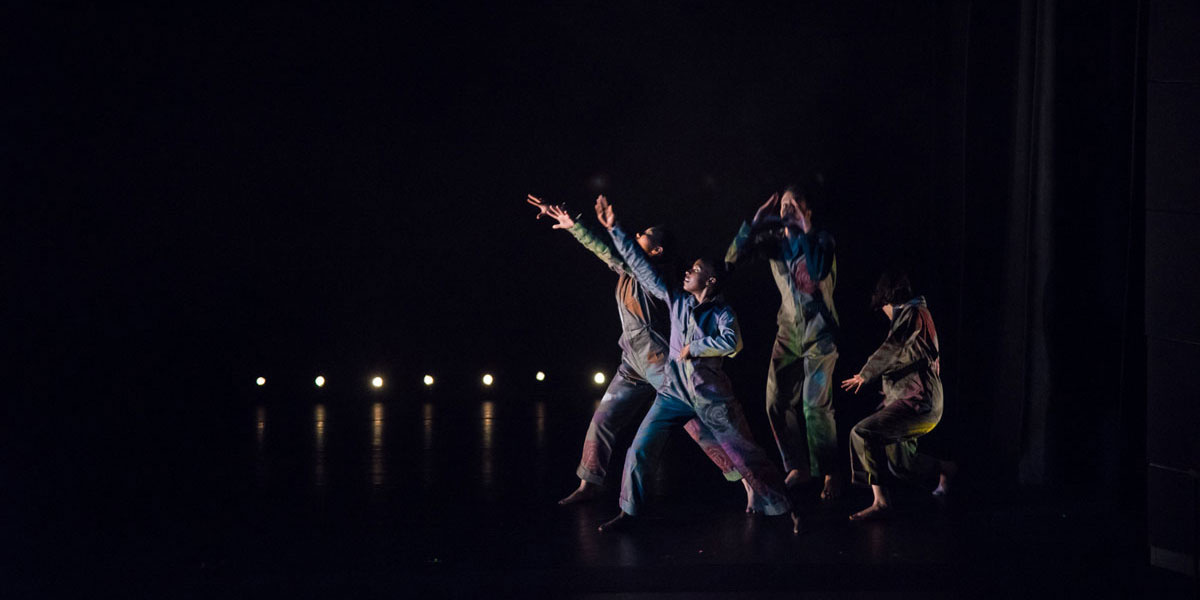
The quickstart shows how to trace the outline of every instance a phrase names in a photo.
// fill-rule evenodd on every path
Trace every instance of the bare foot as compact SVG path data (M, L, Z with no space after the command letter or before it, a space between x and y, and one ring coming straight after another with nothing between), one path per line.
M747 503L745 511L747 513L757 513L758 496L748 482L743 477L742 482L746 491Z
M825 476L824 487L820 495L820 499L824 501L831 501L840 498L842 489L841 478L831 474Z
M798 509L794 508L789 512L793 526L793 534L796 535L803 533L804 529L802 525L802 519Z
M598 526L599 533L610 533L614 532L627 531L634 527L637 521L637 518L622 511L616 517Z
M811 480L811 476L806 473L801 473L798 469L794 469L789 471L785 478L784 482L786 487L791 488L804 484Z
M601 493L602 487L596 484L581 480L580 486L566 497L558 501L558 505L569 505L586 502L598 497Z
M956 463L949 461L940 461L940 473L938 486L933 490L932 495L941 497L948 496L950 489L950 482L956 475L958 471L958 467Z
M849 519L853 521L857 521L880 520L885 519L891 516L891 508L887 505L873 504L867 508L854 514L850 515Z

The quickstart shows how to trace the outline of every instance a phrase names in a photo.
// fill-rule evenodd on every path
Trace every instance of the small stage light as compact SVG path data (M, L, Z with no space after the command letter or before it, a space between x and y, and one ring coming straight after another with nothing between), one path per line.
M604 384L606 379L604 373L600 372L596 372L593 377L593 381L597 384Z
M383 381L382 377L377 376L372 379L371 383L373 387L377 388L381 388L383 385Z
M482 378L482 383L486 386L490 386L493 384L494 380L493 376L490 374L485 374Z
M256 380L256 385L261 386L265 385L266 381L267 380L263 377L258 377Z
M540 382L540 381L544 381L546 379L546 375L543 371L538 371L535 376L535 379Z
M322 376L317 376L314 381L314 384L318 387L322 387L326 384L326 379Z
M427 386L432 386L434 383L434 378L430 375L425 375L423 379L424 384Z

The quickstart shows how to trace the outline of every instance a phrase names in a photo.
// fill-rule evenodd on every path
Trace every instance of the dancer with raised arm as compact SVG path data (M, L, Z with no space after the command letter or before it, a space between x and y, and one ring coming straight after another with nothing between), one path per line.
M876 412L859 422L852 430L851 439L855 481L870 484L874 498L872 505L850 516L850 520L871 520L889 516L892 505L887 485L896 480L912 480L939 475L939 483L933 494L941 497L948 493L950 481L958 469L953 462L935 459L917 452L917 439L932 430L941 419L943 408L938 339L932 318L923 296L913 296L907 275L885 274L878 281L872 302L873 306L881 309L891 322L887 338L856 375L842 382L842 389L856 393L865 384L881 379L884 398Z
M825 477L820 497L825 501L840 496L842 479L837 468L837 435L832 398L833 371L838 355L836 341L838 319L832 298L837 275L833 236L814 227L812 200L797 185L786 189L782 195L774 194L757 211L750 223L743 223L724 257L729 270L754 258L765 258L782 297L777 317L778 330L772 351L766 385L766 412L782 458L788 487L804 484L814 477Z
M697 259L685 273L682 290L670 287L649 262L643 249L628 236L617 223L614 210L605 197L599 196L596 205L597 218L610 232L616 249L648 293L668 303L670 330L665 383L643 421L626 456L620 499L621 513L598 528L602 533L626 529L635 524L645 499L649 475L657 465L670 431L696 418L712 432L752 492L751 509L770 516L791 512L792 507L783 484L782 474L753 440L741 409L734 396L731 383L722 369L723 357L734 355L743 347L735 313L720 297L719 290L723 275L714 261ZM793 531L799 533L800 526L798 513L792 512Z
M664 381L669 326L666 303L647 292L634 276L628 265L615 253L606 240L572 217L560 206L547 204L530 194L526 201L540 210L536 218L546 215L556 222L551 228L566 230L618 275L616 297L622 330L618 343L622 351L621 365L611 380L593 416L585 437L581 460L576 472L580 485L558 504L567 505L591 500L601 493L614 440L654 398ZM694 419L684 427L705 453L722 471L727 480L736 481L742 478L711 432ZM637 234L637 241L644 254L656 265L664 264L669 255L670 237L663 227L651 227Z

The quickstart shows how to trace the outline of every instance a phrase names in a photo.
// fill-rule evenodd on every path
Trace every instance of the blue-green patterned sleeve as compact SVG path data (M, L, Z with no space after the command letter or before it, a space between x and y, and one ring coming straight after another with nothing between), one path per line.
M597 235L589 228L577 220L568 230L575 238L582 245L615 271L633 274L625 262L616 254L610 246L601 236Z
M764 227L752 228L750 224L743 221L738 231L727 250L725 257L726 267L730 270L757 257L769 258L778 258L780 252L778 232Z

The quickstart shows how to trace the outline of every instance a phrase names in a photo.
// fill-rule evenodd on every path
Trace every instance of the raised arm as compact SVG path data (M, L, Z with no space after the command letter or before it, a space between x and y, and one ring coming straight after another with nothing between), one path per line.
M641 248L634 240L629 237L616 221L615 213L605 197L602 195L597 198L596 209L598 219L608 230L612 237L615 249L636 278L649 293L665 301L670 301L671 290L654 267L649 262Z
M557 222L552 228L557 229L566 229L575 239L612 269L618 272L632 273L625 263L620 259L602 236L598 235L582 223L577 221L561 206L544 203L541 199L531 195L527 195L527 202L539 209L538 219L544 215L549 217Z
M758 208L753 218L749 223L743 222L727 250L725 258L727 268L731 270L740 264L744 264L756 257L772 258L779 254L777 233L767 230L770 226L778 224L778 220L771 217L772 211L778 208L779 194L773 194L766 202Z
M735 356L743 347L742 341L736 315L730 307L724 306L715 315L718 328L718 334L694 340L688 344L688 354L693 358L725 356Z
M581 223L577 222L568 230L582 245L615 271L633 274L630 268L603 238Z

